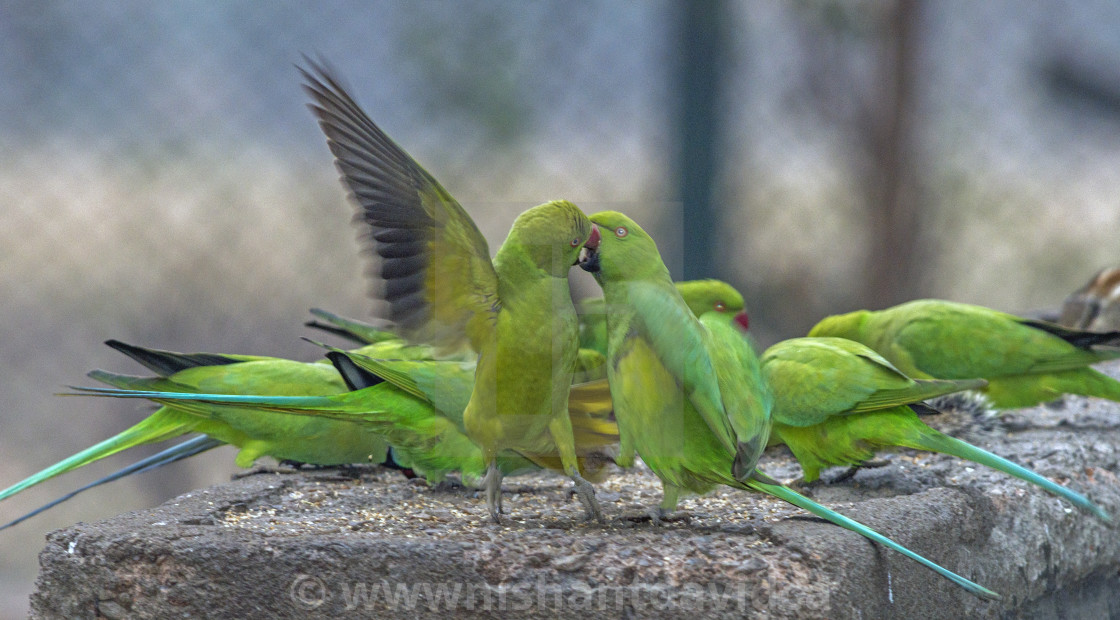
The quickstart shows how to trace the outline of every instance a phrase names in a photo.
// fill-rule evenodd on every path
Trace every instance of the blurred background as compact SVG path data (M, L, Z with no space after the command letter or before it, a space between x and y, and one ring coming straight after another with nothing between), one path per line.
M52 396L94 368L141 374L143 370L101 344L107 338L172 350L255 353L314 360L320 351L298 339L312 305L361 318L371 310L350 211L293 66L305 52L332 62L369 114L461 200L496 249L519 211L552 198L570 198L590 213L605 208L627 211L657 238L675 277L721 276L745 291L759 344L801 334L825 314L933 295L1018 312L1056 307L1099 268L1120 262L1120 4L1106 0L1015 2L888 0L482 2L75 2L0 0L0 486L6 486L141 419L150 409L138 404ZM188 490L226 480L234 470L232 449L97 490L0 535L0 617L24 617L46 531L156 504ZM154 450L119 455L0 503L0 523ZM579 296L596 292L583 273L573 277Z

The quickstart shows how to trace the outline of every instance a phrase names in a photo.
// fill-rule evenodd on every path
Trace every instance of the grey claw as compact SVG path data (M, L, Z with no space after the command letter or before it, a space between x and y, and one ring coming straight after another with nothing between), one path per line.
M575 485L574 490L584 507L586 512L586 520L594 519L600 523L605 523L604 517L595 495L594 487L586 480L577 475L573 477Z
M502 511L502 503L501 484L502 476L500 471L494 463L489 466L483 481L488 510L492 518L495 523L501 523L500 514Z

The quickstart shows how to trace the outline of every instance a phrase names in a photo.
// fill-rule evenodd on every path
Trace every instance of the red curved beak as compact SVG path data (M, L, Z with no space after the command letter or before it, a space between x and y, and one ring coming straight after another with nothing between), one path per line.
M733 317L734 321L745 331L749 330L749 319L747 314L744 310Z
M597 226L593 224L591 233L583 247L593 251L598 249L601 239L601 235Z

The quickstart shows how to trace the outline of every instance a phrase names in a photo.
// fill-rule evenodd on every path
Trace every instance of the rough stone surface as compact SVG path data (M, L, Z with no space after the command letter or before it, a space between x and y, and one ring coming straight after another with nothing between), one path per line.
M438 617L616 618L620 617L915 618L1120 618L1120 536L1117 531L1036 488L1002 474L946 456L900 450L882 468L862 470L848 482L811 487L812 497L1004 596L1002 602L981 601L906 558L776 500L730 489L681 502L692 518L658 527L626 519L660 500L659 484L649 471L618 473L597 486L609 523L587 524L564 479L542 475L507 479L504 486L507 521L499 527L489 523L482 498L473 490L426 486L376 468L290 473L261 473L185 495L158 507L53 532L40 557L41 571L32 603L33 618L108 618L235 617L243 618ZM941 422L956 434L1086 494L1115 516L1120 514L1120 405L1070 396L1059 405L1022 410L976 425L967 414ZM778 452L763 460L770 474L791 479L798 471L789 456Z

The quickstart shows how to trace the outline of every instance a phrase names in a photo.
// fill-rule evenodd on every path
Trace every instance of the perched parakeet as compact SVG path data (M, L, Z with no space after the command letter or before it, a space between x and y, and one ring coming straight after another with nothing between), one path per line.
M706 312L698 321L672 283L653 240L631 219L617 212L601 212L590 218L602 232L598 248L585 253L580 266L593 274L603 289L607 312L609 385L623 446L632 446L663 483L664 499L652 515L655 519L675 508L681 491L705 493L718 484L770 494L905 554L979 596L997 599L998 595L914 553L861 524L828 509L777 483L754 466L768 438L772 398L753 350L726 313Z
M824 318L810 331L809 336L833 336L857 341L873 349L910 377L928 379L986 379L989 385L982 390L996 409L1026 407L1053 400L1065 394L1076 394L1120 401L1120 382L1090 368L1091 364L1120 357L1120 332L1096 333L1066 328L1048 322L1026 319L983 307L940 300L917 300L879 311L864 310Z
M726 313L733 317L743 330L749 329L748 315L744 312L745 305L741 294L732 286L719 280L710 279L674 282L685 303L696 317L710 311ZM596 350L605 355L607 348L606 307L604 297L583 299L578 305L580 324L580 346L585 349Z
M473 365L438 361L379 360L354 352L334 349L328 356L352 388L357 390L384 382L430 405L434 410L433 414L450 420L459 434L464 432L463 414L472 391ZM580 473L591 480L601 479L603 466L614 461L613 451L619 440L617 424L612 420L613 409L606 379L571 386L569 397L569 415ZM564 467L557 448L553 445L548 453L508 452L499 455L498 463L503 475L511 475L527 468L520 463L526 459L536 465L528 469L544 468L563 473ZM417 446L417 439L389 436L395 454L399 445ZM482 453L472 444L471 462ZM475 481L477 472L471 470L465 478Z
M327 355L352 391L324 396L290 396L263 394L184 393L164 390L79 388L82 393L103 396L150 399L169 407L206 418L236 421L247 410L273 417L278 425L293 420L315 420L356 425L390 442L395 463L426 477L431 482L440 482L448 473L461 472L465 484L473 485L484 476L486 465L482 452L464 433L463 414L472 392L474 373L473 362L394 360L377 360L357 353L334 349ZM611 461L609 450L618 440L616 425L609 420L610 403L605 382L572 387L571 418L581 472L595 479L603 466ZM508 475L545 468L564 471L555 446L550 453L517 454L506 450L496 460L503 474Z
M148 463L167 463L198 453L203 448L227 443L241 448L236 460L238 467L247 467L263 455L278 459L327 465L385 461L388 443L379 434L354 423L324 419L279 418L267 412L246 409L224 419L195 415L174 407L164 406L131 428L55 464L0 492L0 500L47 480L134 446L165 441L192 433L204 433L212 442L200 439L177 447ZM93 378L124 389L158 389L182 392L213 392L227 394L324 395L345 393L348 389L343 379L331 365L245 355L185 354L148 349L111 340L106 343L157 373L158 377L142 378L97 371L90 373Z
M373 123L326 68L311 63L311 71L303 71L306 90L341 175L368 228L368 246L380 259L381 297L386 303L388 317L408 339L450 348L467 346L479 355L473 388L464 416L466 434L481 447L488 469L485 486L487 505L494 521L500 520L501 473L496 457L504 450L543 454L557 449L589 518L603 519L592 485L579 474L568 408L568 396L578 351L578 323L568 286L568 272L585 243L594 243L590 221L574 204L555 200L525 211L517 219L492 261L486 240L460 205L435 179Z
M908 377L871 349L854 341L830 337L789 339L771 346L761 357L763 376L774 393L771 444L786 444L801 465L806 483L816 480L822 468L834 465L858 465L873 457L878 450L898 446L944 453L982 464L1037 485L1110 522L1110 516L1086 498L1004 458L931 428L919 419L917 412L928 410L920 401L961 390L983 388L984 380L916 380Z

